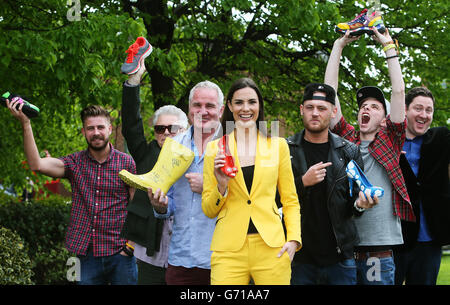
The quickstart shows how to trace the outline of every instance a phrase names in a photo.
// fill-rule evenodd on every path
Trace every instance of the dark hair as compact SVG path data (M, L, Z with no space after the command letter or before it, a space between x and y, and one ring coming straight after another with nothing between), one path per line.
M91 117L103 116L103 117L107 118L108 122L111 122L111 118L109 112L101 106L97 105L91 105L86 107L82 110L80 114L83 126L86 119L86 118Z
M425 87L415 87L408 91L405 97L405 103L409 108L409 106L415 97L420 96L428 97L432 99L434 105L434 99L433 95L431 91Z
M258 97L259 105L259 112L256 124L257 129L262 133L267 136L267 132L265 123L260 126L260 122L264 121L264 107L263 98L259 88L253 80L249 78L240 78L233 83L230 88L226 97L226 104L222 118L222 122L221 123L223 132L225 133L230 132L226 128L226 121L234 121L233 113L229 110L228 103L231 103L234 93L238 90L245 88L249 88L253 89L256 93Z

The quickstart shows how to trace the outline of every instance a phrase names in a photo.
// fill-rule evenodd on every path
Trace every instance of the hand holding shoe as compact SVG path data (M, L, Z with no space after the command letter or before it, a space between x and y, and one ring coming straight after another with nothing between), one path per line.
M214 160L214 172L218 185L219 192L224 196L229 180L232 178L223 172L221 168L225 165L226 162L224 153L219 150Z
M135 74L129 75L128 82L130 85L134 85L136 86L140 84L142 80L143 74L144 74L146 70L144 61L146 60L142 59L142 62L139 69Z
M392 39L387 28L383 35L375 28L374 27L373 31L375 35L372 36L372 39L377 42L384 46L390 42L392 41Z
M9 99L6 99L6 105L7 107L10 111L12 115L20 121L23 125L30 122L30 120L22 111L24 104L20 104L20 101L18 100L14 100L10 102ZM19 107L16 106L19 104Z
M148 196L152 205L156 212L160 214L164 214L167 213L168 203L168 197L160 190L162 189L157 189L154 193L151 188L148 188Z
M359 39L362 36L351 36L349 30L347 30L344 35L343 35L335 41L335 44L343 49L345 46Z
M360 191L359 193L359 197L356 201L356 206L359 208L367 209L372 208L379 203L379 200L377 196L376 195L372 198L371 196L365 196L364 193Z

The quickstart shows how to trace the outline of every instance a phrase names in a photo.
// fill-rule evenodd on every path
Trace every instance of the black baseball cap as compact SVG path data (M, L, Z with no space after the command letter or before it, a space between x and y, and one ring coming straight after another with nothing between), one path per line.
M305 88L302 103L307 100L321 100L329 102L334 105L335 105L336 92L335 91L332 87L326 84L320 83L309 83ZM321 96L316 96L315 97L314 92L318 92L317 91L325 93L326 95L325 97Z
M388 112L386 106L386 101L383 93L381 89L375 86L366 86L357 90L356 95L357 103L359 108L361 108L361 104L368 98L373 98L379 101L383 106L386 113Z

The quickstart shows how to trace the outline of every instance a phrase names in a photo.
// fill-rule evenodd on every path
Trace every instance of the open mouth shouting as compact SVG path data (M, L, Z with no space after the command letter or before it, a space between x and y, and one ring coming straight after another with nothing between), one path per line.
M361 124L364 125L368 124L370 120L370 115L367 113L363 113L361 116Z

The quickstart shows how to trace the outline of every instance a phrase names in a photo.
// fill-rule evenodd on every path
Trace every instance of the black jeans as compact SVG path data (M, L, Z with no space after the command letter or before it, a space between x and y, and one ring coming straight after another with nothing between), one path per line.
M138 274L137 281L137 285L166 285L165 276L166 268L160 267L155 266L145 262L137 259Z
M442 253L441 247L434 245L429 242L418 242L411 250L398 250L394 251L394 259L396 267L395 278L395 285L401 285L405 281L405 285L436 285L437 278L439 272Z

